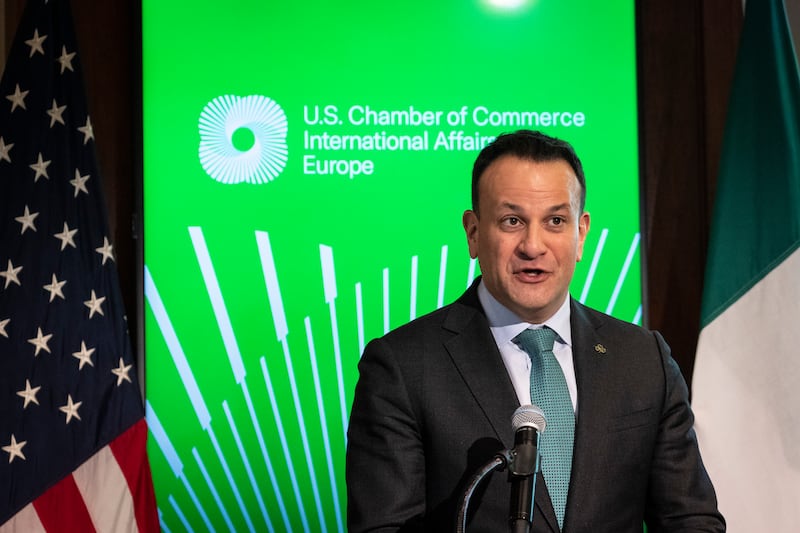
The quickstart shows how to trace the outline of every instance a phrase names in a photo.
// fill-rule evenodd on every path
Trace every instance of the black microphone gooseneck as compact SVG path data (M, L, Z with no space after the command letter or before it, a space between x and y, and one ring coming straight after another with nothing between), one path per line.
M539 407L532 405L526 405L518 408L512 418L512 426L515 432L514 448L511 452L512 459L509 464L509 481L511 485L511 493L509 511L509 530L513 533L529 533L533 518L534 497L536 476L539 470L539 455L538 450L540 435L546 427L545 415Z

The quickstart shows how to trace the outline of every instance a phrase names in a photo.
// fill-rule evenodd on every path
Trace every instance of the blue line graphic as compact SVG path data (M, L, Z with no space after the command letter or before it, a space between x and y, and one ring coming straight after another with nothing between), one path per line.
M170 494L168 498L169 503L170 503L179 519L187 532L193 533L194 530L191 527L183 512L181 510L173 496Z
M197 463L201 473L206 482L217 505L231 533L235 533L235 529L228 513L222 502L218 492L212 481L203 461L196 448L192 448L192 453Z
M157 507L157 509L158 517L162 533L171 533L171 532L164 520L163 515L163 513L160 507Z
M323 283L326 303L329 305L330 317L332 328L332 337L337 377L339 399L345 444L347 440L348 412L346 404L342 362L336 307L337 290L332 248L327 246L320 245L320 252L323 275Z
M305 510L303 504L292 459L290 453L290 449L286 437L281 417L277 406L277 402L267 366L265 357L261 357L260 362L268 393L281 444L283 449L284 457L294 491L300 517L303 523L303 528L306 533L310 531Z
M640 240L640 233L636 233L630 246L622 269L618 277L612 296L606 309L606 314L611 314L628 272Z
M255 233L264 276L277 337L279 340L284 340L288 334L288 328L282 299L278 283L274 260L269 239L268 233L260 231L256 231Z
M246 522L250 531L254 533L255 529L254 526L245 506L240 493L229 468L228 464L215 435L213 428L209 427L207 431L208 434L219 459L224 472L233 492L235 498Z
M639 325L641 325L641 324L643 309L642 304L641 306L640 304L634 317L632 323Z
M590 268L585 281L584 286L579 299L580 303L585 303L590 288L593 281L602 252L609 232L607 228L604 228L601 233L598 244L595 250Z
M305 325L310 360L312 367L312 371L317 400L317 405L320 416L320 422L322 433L322 438L324 446L335 511L336 518L339 531L345 531L343 523L334 468L334 461L331 450L328 429L324 407L324 397L320 381L315 348L314 344L310 318L306 317L304 321ZM323 522L324 518L321 512L321 505L318 504L320 508L320 521Z
M290 529L288 517L268 455L262 432L253 405L245 379L246 372L240 350L234 334L232 326L205 240L200 227L189 227L189 231L193 245L217 322L220 330L234 377L236 381L242 388L253 425L256 431L260 447L278 502L285 525ZM256 491L256 497L262 502L260 492ZM265 515L265 520L269 523L269 518ZM265 512L261 502L262 514Z
M269 517L259 488L254 475L240 436L233 417L228 405L227 400L223 400L222 406L238 449L246 471L257 500L260 509L266 525L270 532L274 533L274 528Z
M359 350L359 359L365 350L365 341L364 318L363 310L362 291L361 283L359 281L355 286L356 310L357 330Z
M268 454L260 423L256 414L246 381L242 385L245 399L254 429L255 429L257 438L267 470L284 524L286 531L291 531L290 523L286 507L284 503L282 495L279 489L278 481Z
M251 521L229 469L225 458L219 446L210 423L211 418L208 410L179 341L148 269L145 264L145 295L152 309L168 347L202 427L206 432L211 440L235 497L246 521L252 532L253 526Z
M444 304L444 297L446 277L446 269L448 253L448 246L444 245L441 250L440 261L440 265L439 282L437 300L437 309L442 307Z
M416 318L417 308L417 294L418 272L418 256L414 255L411 259L411 282L410 307L409 320L413 320Z
M212 264L208 249L203 236L201 227L188 227L189 232L205 284L232 369L237 385L243 381L246 373L240 351L233 330L229 315L227 311L215 271Z
M382 272L383 276L383 331L385 335L390 329L390 300L389 277L389 268L384 268Z
M175 476L181 480L203 521L210 532L215 531L207 515L183 471L183 465L178 454L148 399L145 403L147 424L158 445L168 462Z
M466 287L469 288L474 280L476 276L476 272L478 263L477 259L471 258L469 265Z
M192 404L201 426L205 430L209 430L211 417L198 386L165 308L146 264L144 267L145 295L157 321L160 330Z
M283 348L285 362L289 377L291 389L308 468L310 475L311 483L320 516L321 525L323 532L327 531L321 512L321 506L319 502L319 492L317 486L304 419L302 413L298 390L287 340L288 328L278 282L277 273L267 232L256 231L256 237L263 270L277 335Z

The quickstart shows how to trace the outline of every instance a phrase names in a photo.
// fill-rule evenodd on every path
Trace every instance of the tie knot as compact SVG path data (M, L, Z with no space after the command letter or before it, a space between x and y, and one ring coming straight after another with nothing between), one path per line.
M536 329L526 329L513 339L515 343L519 345L525 351L532 355L538 355L544 352L552 352L555 340L557 336L554 330L548 327Z

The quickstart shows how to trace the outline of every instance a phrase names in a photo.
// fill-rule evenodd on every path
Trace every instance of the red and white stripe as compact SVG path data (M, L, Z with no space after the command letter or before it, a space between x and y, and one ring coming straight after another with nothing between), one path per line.
M0 533L83 533L100 532L117 533L156 532L160 530L146 450L147 429L146 422L142 419L127 430L74 471L24 508L0 527Z

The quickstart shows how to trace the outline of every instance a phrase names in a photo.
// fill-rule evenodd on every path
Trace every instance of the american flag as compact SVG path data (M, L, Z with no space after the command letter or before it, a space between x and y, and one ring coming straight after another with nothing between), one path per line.
M80 63L68 1L62 0L31 0L27 4L0 83L0 532L71 531L158 531L159 525L146 450L147 431L121 297L96 160L92 125L85 98Z

